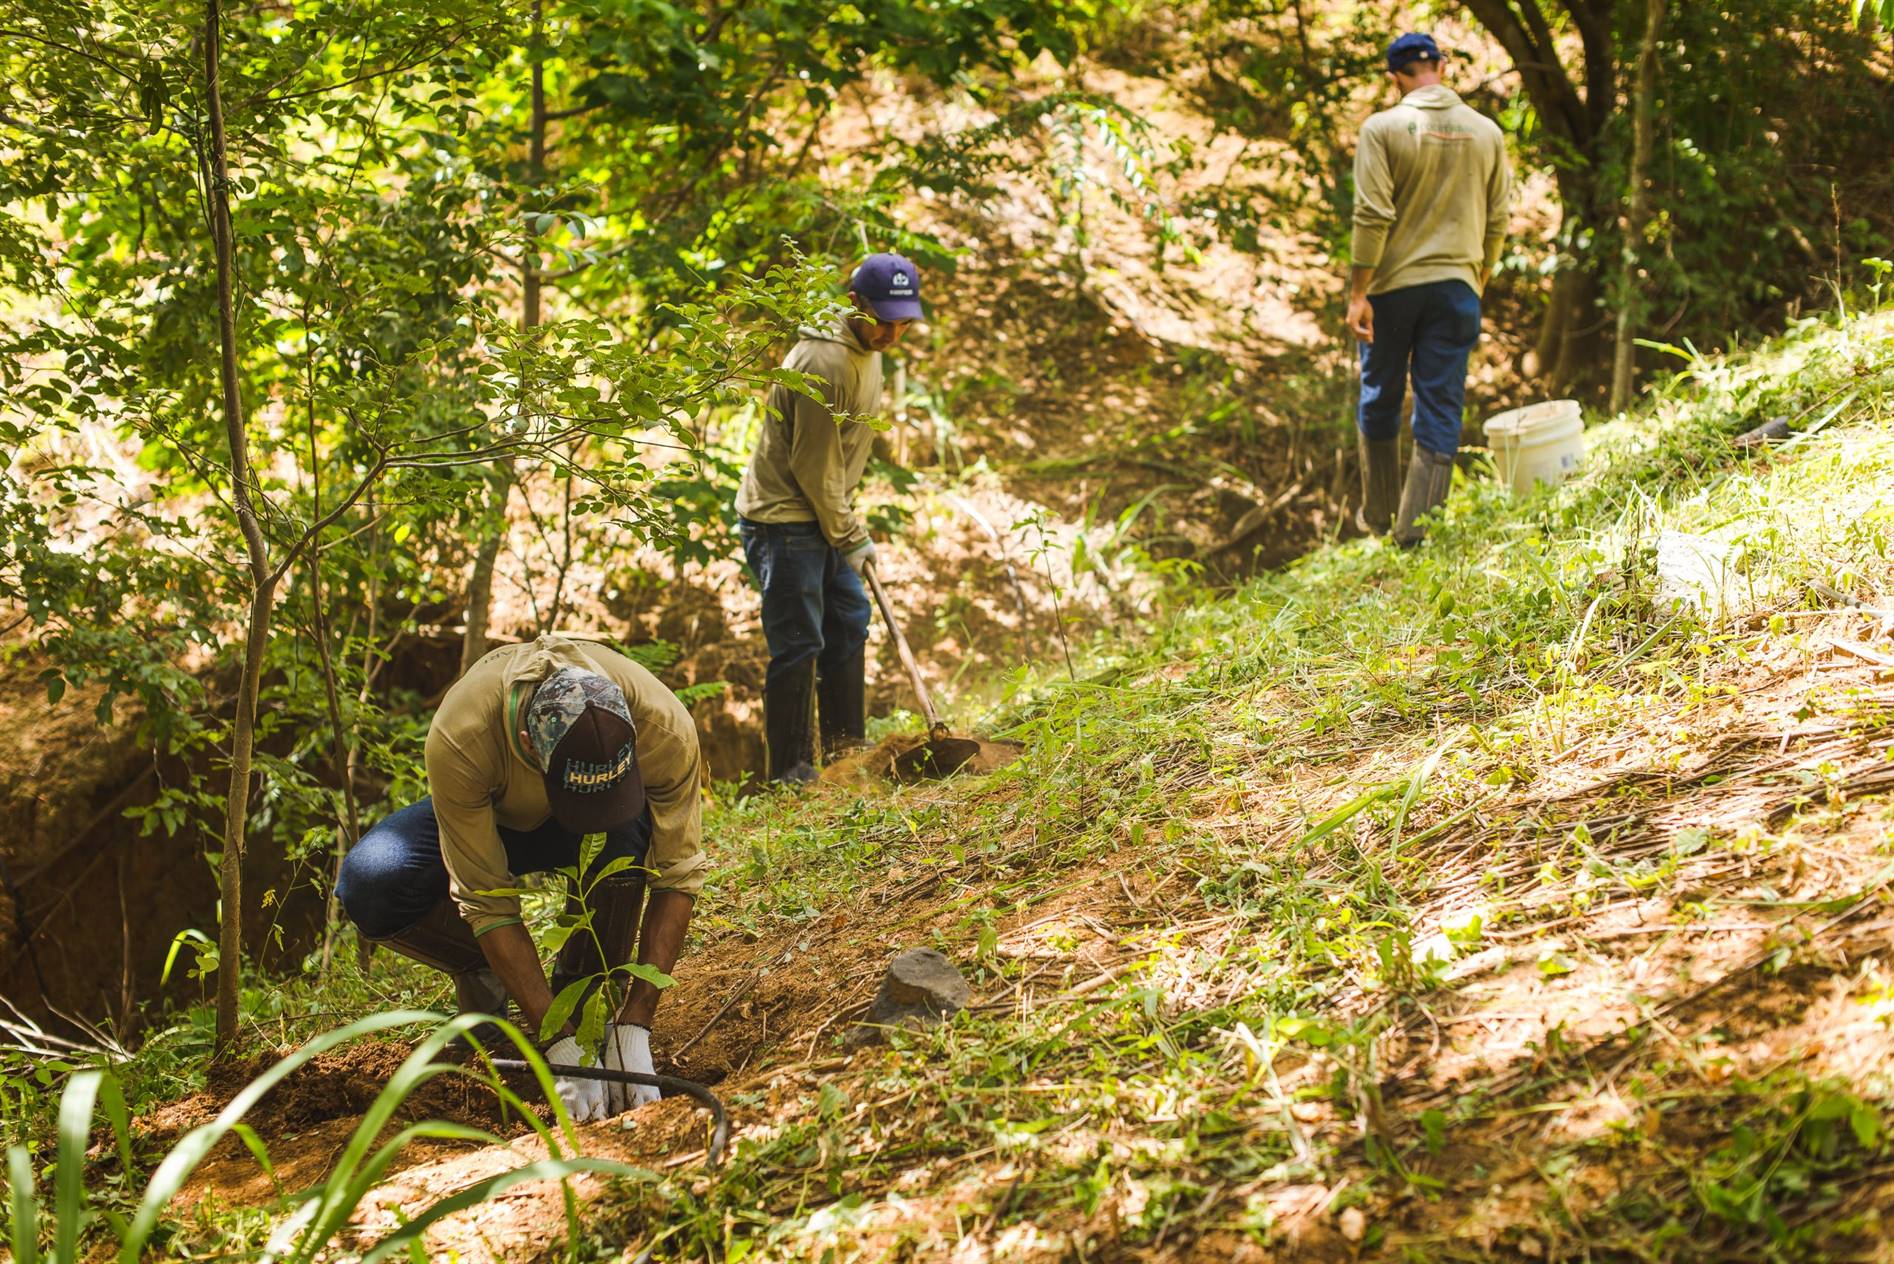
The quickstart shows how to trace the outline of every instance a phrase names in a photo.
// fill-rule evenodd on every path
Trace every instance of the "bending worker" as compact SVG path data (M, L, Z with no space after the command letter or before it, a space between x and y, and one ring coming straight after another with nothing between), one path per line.
M816 398L779 384L769 391L759 439L736 499L745 556L762 596L762 624L770 654L763 702L770 781L798 783L814 779L816 701L825 755L861 743L865 734L865 654L870 606L858 577L875 556L875 545L850 500L868 462L874 434L866 419L878 410L882 387L881 357L922 314L916 267L898 254L874 254L861 263L849 282L850 307L824 327L805 327L782 367L812 377Z
M675 964L708 863L701 849L701 764L696 729L681 702L643 667L604 645L548 634L533 642L497 648L483 657L447 692L431 724L424 752L430 795L370 828L345 857L338 886L339 901L363 936L452 976L460 1012L503 1015L509 996L521 1012L525 1034L536 1040L556 995L570 984L607 975L622 983L636 944L638 962L668 974ZM604 834L584 906L591 927L569 935L557 956L550 984L520 914L518 875L578 866L585 836ZM581 1049L569 1024L545 1050L548 1061L651 1073L650 1031L659 990L634 978L606 1031L602 1050ZM655 1088L561 1078L558 1092L576 1119L599 1119L657 1098ZM649 905L645 905L645 874L652 873Z
M1346 323L1358 341L1361 383L1358 417L1364 452L1364 526L1407 547L1420 542L1419 518L1446 501L1460 439L1468 359L1480 329L1482 290L1502 251L1510 192L1510 174L1501 130L1441 82L1442 54L1430 34L1406 34L1393 41L1385 54L1388 74L1402 95L1398 105L1373 115L1362 128L1356 160L1351 287ZM1412 375L1414 448L1403 488L1398 470L1398 433L1404 390Z

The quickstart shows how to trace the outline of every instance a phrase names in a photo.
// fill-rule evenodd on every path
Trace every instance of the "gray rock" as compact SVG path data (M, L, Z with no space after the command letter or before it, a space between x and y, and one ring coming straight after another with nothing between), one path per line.
M923 1027L935 1025L966 1008L971 996L971 988L951 961L933 948L914 948L901 953L889 964L871 1009L854 1034L859 1043L881 1038L885 1033L879 1030L898 1026Z

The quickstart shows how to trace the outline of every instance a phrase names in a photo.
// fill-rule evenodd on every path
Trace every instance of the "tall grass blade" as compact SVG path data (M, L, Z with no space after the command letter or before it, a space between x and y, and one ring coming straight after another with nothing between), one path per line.
M369 1160L369 1150L404 1101L426 1083L437 1076L468 1074L463 1068L438 1061L439 1053L455 1038L488 1020L468 1013L447 1021L418 1043L362 1117L320 1193L318 1211L291 1260L310 1262L346 1223L360 1201L374 1186L405 1140L420 1133L411 1128ZM501 1023L500 1028L531 1059L537 1055L530 1042L509 1024ZM544 1134L553 1158L561 1157L555 1140L550 1133ZM548 1083L548 1099L557 1102L557 1095ZM567 1132L576 1150L576 1133ZM572 1124L561 1112L569 1131Z
M280 1194L281 1186L276 1177L273 1163L270 1158L267 1146L253 1128L247 1124L238 1122L232 1125L232 1133L237 1136L273 1186Z
M38 1208L35 1193L35 1183L30 1152L24 1146L14 1145L6 1150L10 1193L11 1240L15 1264L38 1264Z
M57 1164L54 1189L55 1230L52 1257L58 1264L71 1264L76 1259L79 1228L86 1201L84 1182L85 1156L94 1106L105 1071L93 1067L72 1074L62 1095L57 1124Z
M131 1142L131 1117L116 1075L106 1074L99 1084L99 1100L112 1127L125 1179L128 1185L134 1175L135 1168Z
M442 1022L441 1014L422 1011L394 1011L373 1015L319 1036L282 1060L241 1090L213 1120L192 1130L169 1152L155 1173L124 1237L118 1257L121 1264L136 1264L158 1224L159 1216L210 1151L271 1089L299 1067L324 1052L356 1037L404 1026Z
M1395 859L1399 858L1403 830L1409 814L1436 770L1441 760L1459 741L1461 734L1456 732L1437 745L1422 763L1414 776L1409 779L1392 823L1390 853Z
M1409 784L1404 780L1375 787L1340 808L1309 829L1298 842L1298 848L1307 846L1335 832L1367 808L1404 792Z

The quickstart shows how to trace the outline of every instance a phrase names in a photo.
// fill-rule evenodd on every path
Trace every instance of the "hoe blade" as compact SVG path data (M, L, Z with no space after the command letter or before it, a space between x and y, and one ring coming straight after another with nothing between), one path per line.
M975 739L950 736L936 736L897 757L894 763L894 772L900 781L914 781L947 777L979 758L987 748L987 744Z

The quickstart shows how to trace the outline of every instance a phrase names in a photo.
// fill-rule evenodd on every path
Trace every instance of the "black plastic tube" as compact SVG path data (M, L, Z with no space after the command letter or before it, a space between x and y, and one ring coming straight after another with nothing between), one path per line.
M727 1112L721 1100L702 1084L678 1077L548 1062L545 1067L555 1078L576 1078L657 1087L665 1094L687 1096L710 1113L713 1123L712 1134L707 1150L707 1164L713 1168L720 1166L728 1148L729 1128ZM492 1065L501 1071L530 1072L534 1069L527 1061L515 1059L492 1059Z

